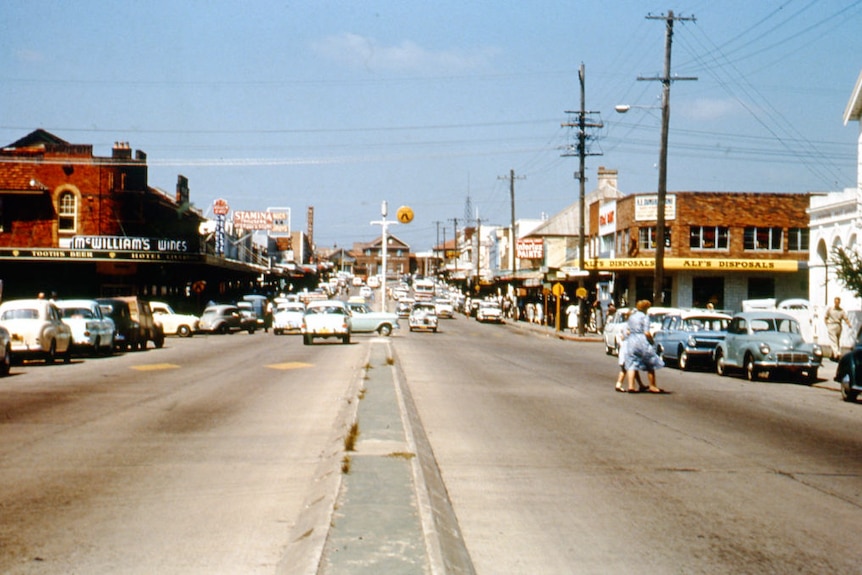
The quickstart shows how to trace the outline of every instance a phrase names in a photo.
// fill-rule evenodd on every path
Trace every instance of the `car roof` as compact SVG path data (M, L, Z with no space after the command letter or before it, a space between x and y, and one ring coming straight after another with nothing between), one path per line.
M694 318L723 319L731 319L731 315L719 312L698 310L690 310L679 314L683 319Z
M792 315L776 310L755 310L753 311L739 312L733 315L734 318L741 318L749 320L752 319L764 319L775 318L788 319L798 321Z
M325 307L335 305L346 308L347 306L345 302L341 300L315 300L309 301L307 308L318 307Z

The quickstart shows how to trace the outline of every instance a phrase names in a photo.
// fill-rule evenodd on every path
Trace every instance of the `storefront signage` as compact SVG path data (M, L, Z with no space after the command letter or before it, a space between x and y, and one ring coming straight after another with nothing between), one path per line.
M84 250L74 249L50 248L5 248L0 250L0 260L55 261L71 261L75 260L92 261L176 262L181 263L201 262L205 255L194 253L147 251L121 251L88 249Z
M599 207L599 235L604 236L609 234L613 234L616 230L616 201L611 201L604 204Z
M800 270L800 262L795 260L767 260L707 258L664 258L664 269L677 271L688 270L716 271L720 272L739 271L795 272ZM595 259L585 261L585 268L593 270L607 270L611 271L626 270L650 270L655 268L655 258L616 258L614 259Z
M517 245L517 257L520 259L542 259L544 255L543 252L543 240L535 238L519 239Z
M68 247L74 250L99 250L122 251L167 252L189 252L188 241L163 238L131 237L123 236L73 236Z
M657 215L658 195L642 195L635 197L635 221L657 221ZM675 220L676 210L676 195L667 195L665 199L665 221Z
M235 228L246 230L271 230L273 225L273 213L262 211L248 211L234 210L233 215L233 224Z

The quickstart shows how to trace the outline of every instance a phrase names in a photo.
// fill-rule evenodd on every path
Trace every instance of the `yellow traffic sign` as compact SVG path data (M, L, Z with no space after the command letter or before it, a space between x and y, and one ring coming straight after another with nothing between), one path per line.
M410 207L406 206L401 206L397 211L397 220L401 223L405 224L409 223L413 220L414 216L414 212Z
M565 289L563 285L562 284L558 282L553 285L552 290L553 295L557 296L557 297L561 296L565 293Z

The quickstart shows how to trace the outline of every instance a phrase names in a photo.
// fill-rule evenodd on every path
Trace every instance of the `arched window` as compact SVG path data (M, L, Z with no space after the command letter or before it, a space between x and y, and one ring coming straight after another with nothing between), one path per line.
M58 228L60 232L77 232L78 206L77 196L71 191L66 191L61 193L58 199L58 215L59 217Z

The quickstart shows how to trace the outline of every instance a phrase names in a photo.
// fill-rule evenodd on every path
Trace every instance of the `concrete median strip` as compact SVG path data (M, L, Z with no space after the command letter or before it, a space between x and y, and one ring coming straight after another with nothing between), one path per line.
M335 428L341 431L341 443L333 442L333 452L327 453L320 467L317 480L302 516L293 529L290 548L279 566L279 574L375 574L392 572L426 574L462 573L471 575L474 571L432 452L388 341L372 342L363 374L351 389L352 398ZM345 439L352 428L356 437L349 442L354 451L345 450Z

